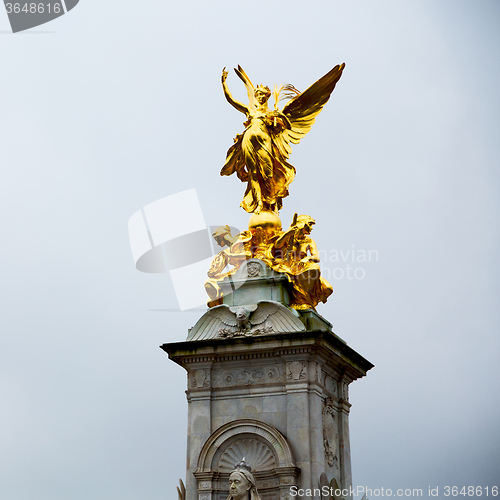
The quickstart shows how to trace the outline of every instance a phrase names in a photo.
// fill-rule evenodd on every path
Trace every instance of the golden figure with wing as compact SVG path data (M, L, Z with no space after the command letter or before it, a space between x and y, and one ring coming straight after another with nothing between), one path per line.
M288 187L295 177L295 169L288 161L291 150L290 143L298 144L303 136L308 133L330 96L342 74L345 64L338 65L303 92L299 92L290 84L274 89L275 110L270 110L267 103L272 93L268 87L260 85L255 87L242 68L238 66L235 71L246 87L250 104L245 105L232 97L226 82L228 73L224 68L221 79L225 97L232 106L247 116L244 132L236 136L234 145L228 150L226 161L220 175L231 175L235 172L241 181L248 183L241 206L248 212L258 214L262 211L278 213L282 206L282 199L288 195ZM278 110L278 102L284 98L291 98L282 110ZM286 91L280 98L281 91Z
M224 67L221 79L225 97L232 106L246 115L245 130L234 139L234 144L228 151L225 164L220 175L231 175L235 173L247 186L241 206L251 214L248 230L232 237L227 226L219 228L213 235L219 245L227 248L218 253L212 262L205 287L210 299L209 308L223 303L223 291L220 284L235 274L244 261L251 258L261 260L274 271L286 274L290 285L290 307L301 310L315 309L319 302L325 302L334 289L321 275L318 250L314 241L309 235L315 222L311 216L295 214L292 224L288 230L283 231L279 214L282 204L282 199L288 196L288 188L295 175L295 169L288 161L291 151L291 143L296 144L309 132L316 118L328 100L342 74L345 64L334 66L334 68L302 93L290 85L274 86L274 110L268 109L268 101L271 95L270 89L262 84L255 87L241 66L235 67L235 72L245 85L249 100L248 106L234 99L226 83L228 73ZM289 99L281 111L278 107L279 101Z

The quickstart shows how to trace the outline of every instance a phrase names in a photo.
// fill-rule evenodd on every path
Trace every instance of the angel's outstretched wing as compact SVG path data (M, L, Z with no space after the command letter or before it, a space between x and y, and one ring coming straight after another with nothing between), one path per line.
M202 340L210 338L216 338L220 329L224 329L233 332L238 331L238 323L235 314L230 311L229 306L223 304L218 306L213 307L207 311L190 331L187 340Z
M285 129L278 134L274 135L273 139L281 154L287 159L291 151L290 143L298 144L302 138L308 133L314 123L316 118L328 100L342 74L345 64L341 64L336 66L329 72L304 91L289 101L284 107L282 111L288 118L292 127L291 130Z
M265 322L269 317L277 312L279 308L280 304L276 302L266 301L259 303L256 311L251 315L250 321L253 326L257 326Z
M268 333L282 333L300 331L304 331L305 327L296 314L280 303L273 301L259 301L255 310L250 316L250 322L252 326L250 335L261 334L263 329L268 330ZM223 304L209 309L198 321L188 334L187 341L204 340L245 335L247 334L247 330L241 330L235 315L228 306ZM256 306L250 305L245 307L250 311Z
M305 327L301 320L288 309L279 302L271 301L259 301L257 310L250 316L250 321L253 327L258 327L265 324L270 328L270 332L277 333L300 331L304 331Z
M239 64L237 69L236 67L234 70L238 77L242 80L245 85L247 92L249 100L249 105L252 107L256 107L256 102L254 92L255 92L255 88L253 84L243 69Z

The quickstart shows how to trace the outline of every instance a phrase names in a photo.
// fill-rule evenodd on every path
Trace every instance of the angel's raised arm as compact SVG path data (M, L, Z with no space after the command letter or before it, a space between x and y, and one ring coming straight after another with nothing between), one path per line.
M224 93L227 100L233 107L244 114L248 114L248 107L233 98L231 93L227 85L226 81L228 73L224 67L222 73L221 80L223 88Z

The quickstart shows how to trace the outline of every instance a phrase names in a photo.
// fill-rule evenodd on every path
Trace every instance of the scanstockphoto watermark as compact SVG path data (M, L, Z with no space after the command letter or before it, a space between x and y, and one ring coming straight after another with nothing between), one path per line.
M425 488L372 488L364 486L351 487L342 489L328 486L324 486L320 488L308 489L303 489L293 485L290 489L290 497L309 498L349 498L363 496L364 500L375 497L423 497L424 493L430 497L436 497L440 496L449 497L465 496L474 497L498 497L499 491L498 486L470 486L428 486Z
M306 498L344 498L358 496L363 496L363 498L381 497L390 497L394 496L399 497L423 497L424 490L420 488L406 489L399 488L393 490L389 488L370 488L363 486L352 487L341 489L328 486L324 486L320 488L306 489L302 489L295 486L290 487L290 493L291 497Z
M62 16L74 8L79 2L79 0L49 0L33 2L24 0L20 1L16 1L4 0L4 4L9 20L11 27L13 33L24 31L49 22Z

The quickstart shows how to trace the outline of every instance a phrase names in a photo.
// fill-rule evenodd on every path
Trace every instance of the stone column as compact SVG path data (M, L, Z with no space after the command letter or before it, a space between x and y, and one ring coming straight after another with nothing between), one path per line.
M352 485L348 420L350 405L348 401L348 385L358 378L363 377L372 365L330 331L307 331L262 335L238 338L215 338L162 345L172 360L184 367L188 373L188 453L186 487L186 500L224 500L227 496L227 478L232 467L245 456L253 455L256 477L260 483L262 500L288 499L291 484L306 489L320 488L320 483L329 484L335 479L343 489Z
M188 369L188 389L186 392L188 404L187 454L186 473L186 499L197 499L198 484L196 479L193 474L196 470L199 455L204 444L212 432L211 391L210 382L211 376L210 363L198 363L194 362Z

